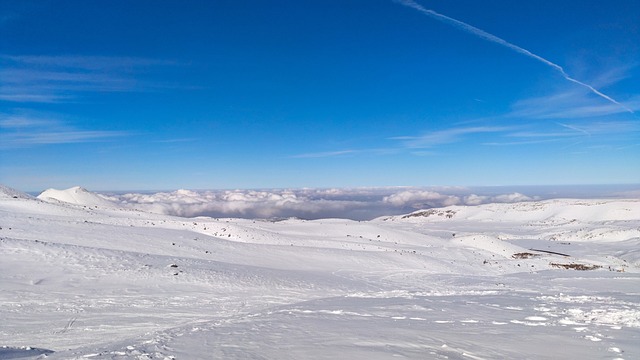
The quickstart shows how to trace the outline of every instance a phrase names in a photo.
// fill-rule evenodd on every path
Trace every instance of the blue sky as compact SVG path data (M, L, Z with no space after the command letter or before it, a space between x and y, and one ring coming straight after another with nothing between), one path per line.
M470 186L640 183L640 2L635 0L599 1L385 1L381 0L235 1L56 1L3 0L0 4L0 183L26 191L81 185L94 190L343 187L459 185Z

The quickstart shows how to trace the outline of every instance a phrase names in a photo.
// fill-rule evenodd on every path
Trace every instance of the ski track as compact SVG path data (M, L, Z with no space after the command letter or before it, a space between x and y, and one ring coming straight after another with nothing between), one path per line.
M105 206L101 198L90 204L70 204L54 200L42 201L14 194L0 197L0 319L0 359L183 359L206 358L249 359L350 358L387 359L391 357L449 359L553 359L557 357L619 359L640 358L640 212L638 200L559 200L514 204L491 204L474 207L454 207L363 222L334 219L308 221L291 219L277 222L235 219L185 219ZM551 264L583 264L599 266L596 270L582 271L561 268Z

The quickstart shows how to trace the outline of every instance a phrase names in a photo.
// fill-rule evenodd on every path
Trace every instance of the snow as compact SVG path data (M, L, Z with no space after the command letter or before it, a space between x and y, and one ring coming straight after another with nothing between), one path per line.
M122 207L102 196L78 187L62 191L48 190L36 198L0 186L0 359L196 359L200 358L251 359L387 359L392 357L450 359L640 358L640 200L565 199L446 207L364 221L337 219L267 221L246 219L181 218ZM570 265L594 266L595 270L573 270Z

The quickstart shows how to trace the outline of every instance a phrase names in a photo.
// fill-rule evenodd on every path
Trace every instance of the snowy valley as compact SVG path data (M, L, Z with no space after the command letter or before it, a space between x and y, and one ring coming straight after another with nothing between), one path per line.
M105 197L79 188L46 191L37 198L1 186L0 197L0 359L48 358L53 359L380 359L398 358L421 359L640 359L640 199L583 200L561 199L425 209L404 215L380 217L369 221L337 219L302 220L293 218L279 221L205 217L183 218L122 207Z

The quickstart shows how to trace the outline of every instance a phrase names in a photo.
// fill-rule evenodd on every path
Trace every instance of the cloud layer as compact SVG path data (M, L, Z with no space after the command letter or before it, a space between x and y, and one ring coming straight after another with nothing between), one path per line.
M181 190L169 192L110 194L108 199L123 206L157 213L187 217L207 216L212 217L230 217L272 219L295 217L305 219L334 218L346 218L356 220L366 220L381 216L407 213L420 209L453 205L476 205L492 202L516 202L533 200L533 198L516 192L507 194L479 195L473 193L470 189L454 187L421 189L415 188L371 188L349 189L309 189L204 191Z

